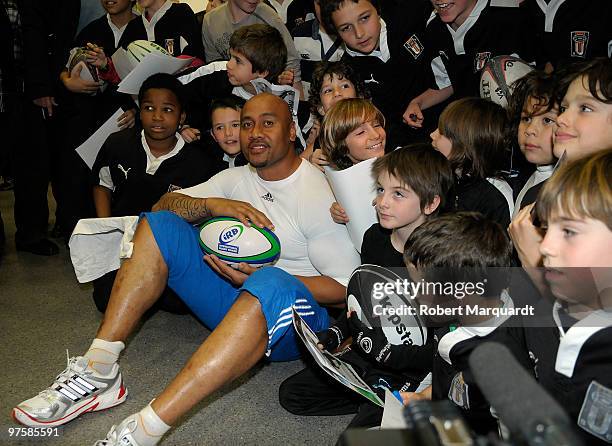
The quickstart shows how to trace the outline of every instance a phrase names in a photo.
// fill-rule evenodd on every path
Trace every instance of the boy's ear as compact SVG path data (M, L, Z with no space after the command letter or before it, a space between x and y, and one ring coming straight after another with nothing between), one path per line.
M262 71L264 72L258 72L260 71L253 72L254 75L258 77L264 78L265 79L269 75L269 71L267 70Z
M184 111L182 111L180 117L179 124L181 127L184 123L186 119L186 112Z
M425 215L430 215L434 212L435 212L439 205L441 200L439 195L435 195L432 201L424 207L423 211Z
M210 134L214 141L218 143L218 140L215 135L213 131L213 129L212 129L208 132L210 132Z
M295 121L292 120L290 124L290 127L289 138L291 142L295 142L297 137Z

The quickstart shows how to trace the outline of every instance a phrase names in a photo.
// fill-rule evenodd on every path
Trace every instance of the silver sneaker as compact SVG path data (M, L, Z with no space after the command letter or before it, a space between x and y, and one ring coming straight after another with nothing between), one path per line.
M45 426L50 427L62 425L76 418L84 413L102 410L118 405L125 401L127 394L118 365L114 365L112 371L106 376L97 374L94 370L88 367L88 359L84 357L67 358L67 368L57 376L53 384L34 397L22 402L13 409L13 418L20 423L29 426Z

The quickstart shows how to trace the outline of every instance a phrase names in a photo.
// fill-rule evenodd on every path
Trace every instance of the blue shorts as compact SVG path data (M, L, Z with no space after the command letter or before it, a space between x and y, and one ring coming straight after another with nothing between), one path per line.
M329 322L327 311L319 305L309 291L299 280L282 270L274 267L264 267L250 275L241 288L236 287L213 271L203 259L203 253L199 245L199 234L197 229L172 212L143 213L141 218L146 218L168 269L168 286L175 291L201 321L211 329L215 328L222 320L242 291L246 291L258 299L267 324L268 334L268 345L266 355L271 361L283 361L297 359L300 355L298 345L299 341L292 325L291 307L295 306L298 312L315 332L328 328Z

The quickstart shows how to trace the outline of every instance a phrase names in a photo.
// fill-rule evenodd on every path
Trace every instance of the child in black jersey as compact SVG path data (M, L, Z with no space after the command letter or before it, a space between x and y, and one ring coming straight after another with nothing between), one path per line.
M509 155L506 144L506 133L507 119L505 111L498 105L480 98L464 98L453 102L443 111L438 124L438 129L431 134L432 145L450 160L455 176L455 187L448 201L450 209L481 212L486 217L499 223L504 227L508 226L512 214L514 201L511 186L504 180L496 177Z
M515 55L530 63L535 58L532 54L539 42L533 39L533 29L524 25L524 20L517 2L495 2L491 0L431 0L436 12L428 20L425 36L426 45L428 50L427 61L430 87L415 97L408 98L410 102L403 115L404 122L415 128L421 128L431 118L423 115L423 111L443 102L452 95L454 99L479 95L479 83L481 72L487 61L494 57L502 55Z
M553 306L548 306L545 323L525 328L525 334L539 382L557 399L584 438L584 445L609 444L612 440L612 362L609 355L612 342L612 221L612 149L592 154L561 166L546 183L538 196L535 207L545 235L538 247L543 259L545 278L556 301Z
M553 138L558 110L554 97L555 82L552 76L539 71L532 71L513 84L513 92L509 100L508 113L512 130L512 134L516 135L516 142L526 161L537 168L527 180L518 194L515 203L513 217L517 214L522 207L533 202L543 182L549 178L552 173L556 159L553 153Z
M210 117L208 111L211 100L233 95L246 99L252 96L255 92L250 82L261 77L272 83L276 83L278 77L283 71L287 56L287 50L281 35L278 30L268 25L255 24L240 28L231 35L230 42L230 60L213 62L204 66L189 74L180 77L179 79L185 86L187 100L186 119L189 128L197 129L200 134L210 128Z
M185 142L177 132L185 114L183 110L184 99L183 86L173 76L166 74L155 74L144 82L139 92L140 118L143 127L142 131L135 128L123 130L109 136L98 154L92 170L94 185L94 201L98 217L137 215L145 211L149 211L164 193L202 183L224 168L222 163L213 155ZM101 312L105 312L116 271L112 271L94 281L94 301ZM176 312L186 312L185 306L173 293L167 292L162 300L161 308Z
M373 166L372 175L377 181L376 207L380 222L372 226L366 233L361 254L362 263L368 263L405 270L403 258L403 244L412 231L430 216L438 212L452 183L452 174L448 162L427 144L420 144L401 148L376 160ZM380 425L382 409L341 386L313 366L302 371L286 380L281 386L279 393L280 403L290 412L302 415L337 415L358 412L348 427ZM383 387L395 390L413 391L417 389L430 368L433 354L431 336L429 342L422 346L402 345L392 347L390 354L383 358L378 355L387 343L380 326L371 337L376 340L371 351L365 352L355 341L350 349L342 352L342 359L352 364L367 383L380 392L384 392ZM352 335L345 312L331 329L319 334L321 346L330 351L336 350L343 341Z
M415 399L450 400L461 409L462 415L474 431L480 434L486 434L497 431L497 422L491 413L489 404L479 390L468 364L470 353L483 342L493 341L502 343L512 351L516 358L525 368L529 368L529 360L519 319L514 313L515 306L506 289L508 284L507 267L511 265L511 244L500 225L474 212L457 212L430 219L414 230L405 245L405 258L412 281L428 284L416 297L419 304L419 313L433 329L435 354L433 361L431 390L420 395L401 394L406 404ZM444 284L444 291L439 291L429 286ZM423 305L430 310L424 315ZM471 284L471 292L465 285ZM495 314L492 309L498 310L499 314ZM452 285L447 292L447 285Z
M539 43L535 46L537 50L536 59L539 68L556 69L567 67L571 62L590 60L596 57L608 57L612 55L611 37L609 25L612 21L612 2L605 0L593 0L586 2L579 0L565 0L561 1L547 0L541 1L523 1L520 6L527 26L534 30L533 41Z
M353 66L370 89L374 103L382 112L387 119L387 130L390 148L426 139L426 135L407 128L402 124L401 119L409 100L419 94L427 85L426 77L427 51L424 34L427 19L432 9L428 1L412 0L408 3L400 0L327 0L322 3L322 18L326 30L331 33L335 32L345 42L346 50L342 59Z
M61 115L65 121L65 128L70 130L62 133L62 141L60 153L59 174L62 179L58 186L61 191L63 216L61 223L62 231L69 235L79 219L93 217L94 209L90 187L90 169L74 150L81 144L120 107L125 111L116 119L120 129L134 126L136 115L136 107L130 96L117 92L116 86L100 81L90 81L81 78L81 73L85 66L80 62L69 72L67 67L60 75L60 79L67 91L62 100ZM136 17L132 12L134 2L130 0L119 0L110 5L106 0L101 2L106 14L91 22L80 31L75 40L71 55L78 53L89 44L106 48L112 53L117 48L118 42L129 21ZM90 65L91 71L96 69Z
M128 44L136 40L146 40L153 41L167 50L172 56L187 55L204 60L204 49L199 26L196 18L190 6L184 3L177 3L170 0L137 0L142 13L140 18L135 20L128 25L120 41L120 46L126 49Z
M139 92L140 114L142 130L128 129L112 134L104 144L97 156L92 173L95 179L94 198L98 217L134 215L149 209L166 192L201 183L219 171L220 165L213 156L185 143L184 139L176 132L185 118L183 85L171 75L163 74L156 74L147 79L143 84Z

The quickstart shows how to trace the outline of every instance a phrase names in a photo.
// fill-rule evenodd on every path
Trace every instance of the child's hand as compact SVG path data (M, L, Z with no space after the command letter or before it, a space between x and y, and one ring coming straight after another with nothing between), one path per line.
M410 126L416 128L421 128L423 124L424 118L420 105L417 102L411 101L405 111L403 115L403 121Z
M306 145L309 146L314 146L316 140L319 134L320 130L320 122L316 119L315 119L311 128L308 134L308 138L306 140Z
M542 241L542 236L539 230L532 224L531 213L534 204L530 204L522 209L508 227L508 231L523 267L537 267L542 265L542 257L539 248Z
M294 75L293 71L289 70L284 70L278 77L278 84L281 85L287 85L292 86L294 81Z
M184 126L180 131L180 133L184 140L188 143L190 143L196 141L200 139L201 135L200 131L198 129L189 127L190 126Z
M81 78L80 75L84 65L82 63L78 63L73 69L71 73L67 76L63 75L61 78L64 85L68 90L74 93L83 94L93 94L97 92L100 87L103 83L102 81L97 82L93 81L89 81Z
M135 123L136 113L134 109L129 109L131 110L126 111L117 118L117 122L118 126L122 129L130 128L134 127Z
M104 52L103 48L91 43L87 43L87 47L90 50L86 51L87 57L87 62L92 65L102 70L106 69L107 63L107 57Z
M313 153L310 155L309 160L313 165L323 172L325 172L324 171L323 167L329 165L329 163L322 150L320 149L315 149ZM332 219L333 217L333 212L332 214ZM348 222L348 218L347 216L347 220ZM342 212L344 212L343 209ZM333 204L332 207L333 209Z
M349 219L346 213L342 207L336 202L334 202L330 208L330 213L332 218L335 223L341 224L345 224L349 222Z
M430 385L425 389L421 392L398 392L402 398L404 406L406 406L412 402L422 400L432 400L432 386Z
M345 335L339 327L335 326L332 326L327 330L316 333L319 340L317 347L321 350L326 350L330 352L335 352L345 339Z

